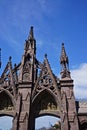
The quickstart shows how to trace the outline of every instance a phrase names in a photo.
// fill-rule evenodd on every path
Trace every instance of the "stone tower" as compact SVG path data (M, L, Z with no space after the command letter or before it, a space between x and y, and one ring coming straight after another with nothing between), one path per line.
M61 129L66 130L79 130L78 120L77 115L76 106L74 94L73 87L73 80L71 78L69 68L69 64L68 55L67 57L66 52L64 47L64 43L62 43L62 50L60 59L60 63L62 67L61 74L60 72L61 76L60 82L61 88L61 103L62 107L61 105L62 117L62 123L61 123L63 128Z
M11 130L28 130L30 126L30 121L29 121L32 115L30 115L31 107L30 109L31 103L31 99L32 91L34 87L35 82L37 78L37 72L36 55L36 42L34 38L33 29L33 27L31 27L29 36L25 43L24 54L22 57L22 60L19 67L19 73L18 77L17 94L16 105L15 116L13 122L13 129Z

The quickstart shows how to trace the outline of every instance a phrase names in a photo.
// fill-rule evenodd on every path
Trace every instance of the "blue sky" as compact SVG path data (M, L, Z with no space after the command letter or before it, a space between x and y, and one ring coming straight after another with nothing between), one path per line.
M75 97L78 98L87 98L87 78L86 80L87 74L87 59L86 55L87 51L87 0L34 0L14 0L16 1L10 0L0 0L0 48L2 48L2 69L0 70L0 74L2 73L5 66L8 61L10 55L11 56L12 56L13 65L15 63L19 63L21 60L23 52L25 40L26 40L29 34L29 32L30 26L34 26L34 32L35 38L37 42L37 57L42 63L44 58L44 54L47 53L50 64L52 69L55 74L59 76L60 70L60 65L59 61L61 49L61 43L64 42L65 44L66 51L68 55L69 59L71 75L74 80L75 88L74 86Z

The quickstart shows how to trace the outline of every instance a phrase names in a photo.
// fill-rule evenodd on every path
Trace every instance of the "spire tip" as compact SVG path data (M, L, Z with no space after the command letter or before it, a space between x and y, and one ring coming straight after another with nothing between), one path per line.
M30 33L28 39L28 40L33 39L34 39L33 28L33 26L31 26L30 29Z
M47 59L47 54L45 54L45 58Z
M64 43L62 43L62 46L64 46Z

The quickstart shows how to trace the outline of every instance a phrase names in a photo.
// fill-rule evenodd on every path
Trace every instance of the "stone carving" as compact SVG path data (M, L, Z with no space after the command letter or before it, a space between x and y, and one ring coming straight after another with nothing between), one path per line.
M40 106L42 106L41 109L42 110L48 110L46 111L53 110L57 110L57 106L52 102L47 102L49 103L44 103Z
M29 73L24 73L23 76L23 81L29 81L30 77Z
M29 64L28 58L26 62L24 65L23 71L26 72L28 72L28 74L31 67L30 62Z
M51 80L50 76L46 75L47 76L43 76L39 82L39 85L42 86L47 87L47 86L52 84L52 78Z

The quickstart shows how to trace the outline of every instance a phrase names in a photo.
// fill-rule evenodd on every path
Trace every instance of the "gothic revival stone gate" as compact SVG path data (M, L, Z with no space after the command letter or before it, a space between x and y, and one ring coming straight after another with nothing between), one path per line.
M0 78L0 116L7 115L12 116L13 118L13 123L12 130L35 130L35 118L36 118L43 115L53 115L60 118L61 120L61 130L79 130L79 122L78 113L74 96L73 89L73 80L71 79L70 72L68 66L68 56L67 56L65 51L64 44L62 44L62 48L60 60L60 63L62 67L61 73L61 79L59 79L52 71L46 54L43 63L41 63L37 60L36 55L36 40L34 39L33 28L34 27L31 27L29 36L25 43L24 52L23 56L22 57L22 61L17 65L15 64L13 68L12 65L11 56ZM40 69L40 73L38 73L39 68Z

